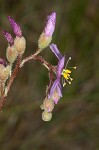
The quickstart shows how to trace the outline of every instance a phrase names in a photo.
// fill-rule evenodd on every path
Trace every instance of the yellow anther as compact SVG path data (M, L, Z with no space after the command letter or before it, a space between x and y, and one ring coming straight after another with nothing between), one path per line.
M66 69L65 72L65 73L69 74L67 73L71 73L71 70Z
M68 83L71 84L70 80Z

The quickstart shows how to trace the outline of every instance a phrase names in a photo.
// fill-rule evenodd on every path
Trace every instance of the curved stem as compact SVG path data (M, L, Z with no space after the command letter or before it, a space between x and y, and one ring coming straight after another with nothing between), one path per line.
M29 61L33 59L34 59L34 57L38 55L42 50L40 49L38 49L35 53L29 56L22 60L22 62L20 64L20 68L23 67L24 64Z

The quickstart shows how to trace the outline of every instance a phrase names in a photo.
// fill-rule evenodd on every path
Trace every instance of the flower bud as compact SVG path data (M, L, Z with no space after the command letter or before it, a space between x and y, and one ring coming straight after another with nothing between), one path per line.
M51 43L53 33L55 29L56 18L56 14L54 11L52 14L47 17L47 22L43 32L40 36L39 40L38 41L38 47L39 49L43 49L47 47L48 45L49 47L50 41Z
M15 40L14 41L14 45L16 49L16 50L20 56L21 55L25 52L26 45L26 41L24 37L23 36L21 37L16 36Z
M12 46L14 42L12 35L6 31L3 31L4 36L9 44L11 45L9 46Z
M38 47L39 49L43 49L47 47L47 45L48 47L52 39L52 36L46 36L44 32L43 32L40 37L38 41Z
M10 75L11 70L11 66L9 65L5 67L4 65L0 64L0 81L6 81L7 80L9 75Z
M22 35L22 31L19 25L9 16L8 15L8 19L11 25L14 32L16 36L21 37Z
M44 111L43 110L42 116L42 120L45 121L50 121L52 118L52 113L51 113Z
M51 112L54 108L54 103L52 99L45 99L43 102L43 109L48 112Z
M12 63L15 61L18 55L18 51L17 53L16 49L14 45L11 46L9 45L6 51L6 57L9 62Z

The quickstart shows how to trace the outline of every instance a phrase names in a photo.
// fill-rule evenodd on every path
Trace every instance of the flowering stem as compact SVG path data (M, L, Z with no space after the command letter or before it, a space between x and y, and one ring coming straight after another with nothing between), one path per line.
M48 90L50 86L53 78L52 77L52 73L53 71L56 75L56 68L50 64L41 56L36 56L43 50L40 50L36 51L36 53L27 57L21 62L21 57L19 54L15 68L12 74L11 75L11 76L8 81L8 83L5 89L2 93L2 96L0 100L0 111L1 111L3 107L6 100L6 98L13 82L20 68L22 68L26 62L27 62L34 59L34 60L38 60L49 70L50 74L49 75L50 81L50 85L48 86Z

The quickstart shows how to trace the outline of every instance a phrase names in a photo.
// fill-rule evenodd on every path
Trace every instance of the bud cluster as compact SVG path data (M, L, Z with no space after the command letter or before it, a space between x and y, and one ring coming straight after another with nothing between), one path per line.
M45 101L44 99L42 106L41 104L41 109L44 110L42 114L42 119L45 121L50 121L52 117L52 111L54 108L54 101L51 99L45 98Z
M12 83L17 74L19 68L23 67L24 64L32 59L38 60L48 69L49 73L49 86L47 86L46 94L46 98L44 100L42 105L41 106L42 111L43 109L42 116L42 120L46 121L50 121L52 118L52 112L54 108L54 107L58 102L62 96L62 88L68 83L70 84L73 79L70 77L71 73L71 70L67 69L67 65L70 59L70 57L65 66L65 56L62 55L55 44L50 44L52 40L53 34L55 29L56 19L56 14L54 11L52 14L47 17L47 20L46 25L43 31L38 40L38 50L33 54L29 56L22 60L22 57L25 51L26 47L26 40L23 35L22 31L19 25L9 16L8 15L8 19L10 23L12 28L15 35L14 39L11 34L6 31L3 31L4 37L6 38L8 45L6 49L6 60L0 58L0 99L1 97L2 101L0 101L0 106L4 106L1 104L5 102L2 100L4 100L8 93ZM58 66L54 66L46 61L42 56L36 56L44 49L49 46L52 52L53 53L54 53L58 60L57 65ZM12 64L16 62L16 66ZM53 73L54 75L55 78L53 78ZM15 66L14 70L13 67L13 66Z

